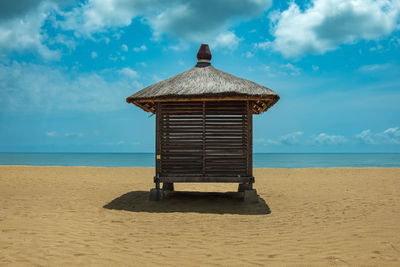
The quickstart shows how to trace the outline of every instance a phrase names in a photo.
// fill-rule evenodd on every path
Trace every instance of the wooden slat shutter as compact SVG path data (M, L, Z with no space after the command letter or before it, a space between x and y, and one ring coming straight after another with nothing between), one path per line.
M249 134L248 106L246 101L199 101L197 102L172 102L160 103L159 121L160 135L160 150L161 154L160 169L160 176L169 177L228 177L249 176L250 172L249 167L249 148L248 144Z

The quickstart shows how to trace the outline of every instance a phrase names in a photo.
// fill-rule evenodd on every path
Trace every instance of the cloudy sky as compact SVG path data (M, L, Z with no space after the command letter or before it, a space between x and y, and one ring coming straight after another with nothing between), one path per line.
M201 43L209 43L213 56L212 64L217 68L269 87L281 95L281 100L267 112L254 118L254 152L400 152L400 0L315 0L311 1L227 0L93 0L85 1L63 0L15 0L0 2L0 151L11 152L23 151L28 152L154 152L154 117L125 102L126 97L146 86L189 69L196 64L196 53Z

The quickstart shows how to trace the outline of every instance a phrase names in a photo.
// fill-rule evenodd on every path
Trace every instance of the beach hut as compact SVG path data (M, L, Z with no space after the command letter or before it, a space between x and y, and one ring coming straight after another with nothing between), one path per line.
M175 76L149 86L128 97L126 101L133 104L146 111L156 115L156 144L154 189L150 190L150 200L162 200L165 191L174 191L174 183L205 182L239 183L238 191L243 192L245 200L254 201L258 199L257 193L253 187L254 179L252 169L252 115L265 112L279 100L279 96L270 89L248 80L240 78L217 69L210 64L212 56L208 44L202 44L197 55L197 64L192 68Z

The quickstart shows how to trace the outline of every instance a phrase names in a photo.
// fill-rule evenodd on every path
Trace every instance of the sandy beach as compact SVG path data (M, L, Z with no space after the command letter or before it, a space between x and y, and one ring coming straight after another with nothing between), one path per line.
M199 266L210 265L230 266L257 265L282 265L396 266L400 266L400 168L371 168L255 169L256 188L261 198L260 204L244 204L236 193L221 193L237 191L237 184L177 184L175 188L178 192L161 202L148 202L148 191L153 185L154 168L51 167L0 166L0 265L90 265L94 266L115 265Z

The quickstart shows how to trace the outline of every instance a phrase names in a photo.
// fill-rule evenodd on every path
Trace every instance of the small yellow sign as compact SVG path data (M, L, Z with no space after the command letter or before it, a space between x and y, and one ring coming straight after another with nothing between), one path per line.
M156 155L156 159L158 160L162 158L161 157L160 155Z

